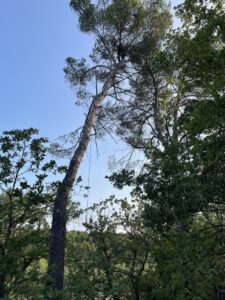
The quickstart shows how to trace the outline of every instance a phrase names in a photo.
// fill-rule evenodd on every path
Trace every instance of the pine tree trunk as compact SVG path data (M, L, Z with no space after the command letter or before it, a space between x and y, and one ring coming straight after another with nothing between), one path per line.
M70 193L73 187L80 164L87 149L89 142L92 128L96 120L100 105L101 105L107 95L109 90L113 85L115 77L122 65L121 61L108 75L102 89L101 93L95 96L91 105L82 130L79 143L70 162L70 164L62 183L58 190L53 209L53 217L50 238L49 260L48 265L49 290L56 293L63 290L64 274L64 266L65 244L66 233L67 211L67 204ZM47 299L53 300L57 300L61 297L56 295L57 296L51 296Z

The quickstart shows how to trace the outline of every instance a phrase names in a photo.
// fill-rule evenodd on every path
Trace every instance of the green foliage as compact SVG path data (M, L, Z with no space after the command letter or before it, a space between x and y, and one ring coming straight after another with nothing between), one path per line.
M181 17L182 27L167 34L171 19L168 6L162 1L117 0L103 1L72 0L70 6L78 15L81 31L94 35L95 43L89 62L84 59L78 60L70 57L66 60L67 66L64 70L67 78L76 91L79 99L85 105L98 94L98 87L102 86L116 65L121 65L114 78L113 89L107 96L109 101L100 108L100 120L106 120L107 128L114 130L133 148L143 150L145 161L140 171L123 169L107 178L120 190L127 186L132 188L132 200L109 198L86 211L85 232L69 231L66 248L66 259L64 299L147 299L157 300L170 299L212 299L214 284L224 284L224 262L225 160L225 23L224 4L222 0L187 0L177 8L177 15ZM24 131L15 130L4 133L0 138L0 297L31 299L43 288L42 283L46 269L48 224L46 218L50 210L57 183L46 184L49 173L63 172L66 168L57 168L55 160L47 161L46 139L32 137L39 132L32 128ZM81 215L77 204L69 202L69 220ZM86 89L94 78L96 90L93 94Z
M158 243L154 251L156 262L156 272L158 287L154 291L156 299L209 299L213 298L213 285L217 282L221 282L221 272L224 267L224 262L221 260L220 251L222 244L222 240L218 244L218 238L223 239L223 233L218 234L216 227L214 227L215 223L210 226L206 220L200 216L193 222L193 223L189 231L185 231L175 228L161 238Z
M120 31L125 24L125 29L127 33L128 34L132 34L136 32L138 30L142 29L144 24L144 18L147 17L147 12L143 4L141 1L135 0L126 0L124 1L114 0L107 8L104 16L105 20L109 26L114 26L116 30Z
M151 64L138 60L140 73L139 80L135 85L135 99L130 121L127 114L121 125L123 134L129 144L135 148L143 149L146 157L146 162L140 174L129 179L129 171L123 171L110 177L116 187L133 186L132 194L145 203L145 208L142 214L145 226L152 229L154 236L160 236L151 254L155 259L155 272L153 276L157 286L151 293L152 299L211 299L213 295L213 285L219 282L224 284L224 262L219 249L225 246L223 242L225 179L224 159L225 155L224 133L225 129L224 92L225 88L224 75L224 42L223 38L224 16L224 1L186 1L179 8L178 12L182 19L182 28L170 33L164 49ZM154 97L148 96L155 92ZM129 133L133 134L128 138ZM148 125L150 129L146 131Z
M168 7L163 1L142 1L138 0L114 1L96 1L71 0L70 6L78 16L80 30L91 34L94 38L94 45L88 64L85 59L78 60L70 57L66 60L67 66L64 70L68 81L76 91L79 104L89 101L95 94L86 89L87 85L90 81L95 81L96 89L108 78L110 72L119 62L124 61L114 81L115 92L120 92L120 88L124 85L125 80L128 84L130 76L136 74L133 66L147 48L153 53L160 45L171 22L171 16L169 12ZM107 104L107 110L115 101L115 96L111 95L110 100ZM104 116L104 105L101 110Z
M214 96L219 95L224 90L225 80L224 82L225 52L225 41L224 37L225 27L225 13L224 2L223 0L213 1L191 1L187 0L178 8L178 13L181 17L183 21L183 31L179 32L178 41L179 47L178 49L181 60L183 71L187 81L187 87L192 88L196 86L201 87L205 92Z
M0 187L1 191L0 198L0 283L1 298L18 295L29 297L33 294L32 284L39 285L44 274L38 266L40 258L47 258L48 230L48 226L46 218L49 213L57 183L46 183L49 172L57 172L56 162L52 160L47 161L47 139L36 137L38 130L31 128L26 130L14 130L4 132L0 138Z
M70 3L71 8L77 12L79 13L79 18L80 30L84 32L88 32L92 31L95 26L97 21L97 17L95 9L95 7L91 2L90 0L86 1L87 0L72 0Z
M84 224L88 232L80 233L70 232L67 246L66 275L66 287L65 292L69 300L72 294L77 299L105 299L109 297L113 299L137 299L146 295L146 285L147 277L151 269L152 260L150 256L150 248L151 234L143 227L141 215L141 206L134 201L130 204L126 199L118 200L113 197L93 207L90 212L93 216Z
M120 173L114 173L110 176L106 176L113 184L115 188L121 189L125 186L131 186L134 181L134 170L121 169Z

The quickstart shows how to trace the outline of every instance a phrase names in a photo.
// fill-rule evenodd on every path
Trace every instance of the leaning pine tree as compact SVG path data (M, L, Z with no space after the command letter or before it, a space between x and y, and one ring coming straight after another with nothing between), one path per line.
M76 91L79 102L88 105L89 109L87 114L69 165L65 176L58 190L54 204L53 217L50 240L49 261L48 267L49 287L50 294L49 299L59 299L60 291L63 291L64 271L64 259L67 215L67 203L76 178L77 172L89 143L94 125L99 125L106 129L102 123L107 112L107 108L124 100L129 101L129 86L136 76L136 71L132 59L133 52L141 46L146 39L152 40L155 44L160 44L163 34L158 34L161 28L165 29L164 22L169 18L168 8L163 1L125 0L102 0L94 1L95 5L89 0L72 0L70 4L71 8L78 14L79 20L79 27L81 31L93 35L95 41L89 64L83 59L78 60L73 58L68 58L65 70L66 77ZM93 92L90 86L91 82L95 84L95 88Z

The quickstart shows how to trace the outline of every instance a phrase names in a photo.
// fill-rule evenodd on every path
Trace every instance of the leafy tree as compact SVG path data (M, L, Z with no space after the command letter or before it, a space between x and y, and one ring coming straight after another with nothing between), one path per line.
M223 56L224 48L223 37L224 7L222 1L186 1L179 8L178 13L182 17L183 25L182 29L170 35L165 48L167 52L161 51L153 62L164 75L155 90L157 96L153 100L149 107L145 106L144 119L141 130L136 131L134 126L139 126L137 115L143 116L139 107L138 103L144 103L142 99L148 99L147 91L155 87L153 81L147 80L152 77L151 69L147 63L139 66L140 70L147 68L145 73L141 73L139 91L134 94L137 99L141 97L133 110L133 119L134 125L127 127L134 136L131 141L127 140L129 144L136 140L137 146L144 149L146 157L150 161L143 168L147 171L138 178L137 183L138 189L142 183L144 185L142 197L151 201L149 214L157 212L168 219L160 221L161 225L181 223L196 213L208 208L210 203L223 204L224 152L223 142L224 138L224 107ZM212 58L216 56L221 64L216 76L211 76L215 66ZM127 184L127 178L116 175L110 179L116 179L116 185L122 185L121 178ZM151 214L150 221L156 225L156 221ZM157 114L154 113L154 107L157 103ZM205 47L201 53L203 39ZM206 62L209 70L204 70ZM195 46L198 51L193 51ZM207 76L208 82L204 81ZM146 129L147 125L151 129Z
M214 247L217 243L217 240L213 234L214 232L204 231L202 226L195 224L190 232L185 232L182 230L173 229L170 233L163 236L157 244L153 254L156 262L155 275L155 281L157 284L153 291L154 299L213 299L213 285L219 278L219 283L221 279L217 272L219 267L217 261L219 257L215 255Z
M5 131L0 138L0 190L1 188L0 200L0 298L10 299L11 295L23 295L27 293L30 282L38 284L43 276L39 267L39 259L47 257L48 233L48 225L46 219L52 203L56 183L47 184L46 180L50 172L58 172L56 162L52 160L47 160L47 139L36 137L38 130L31 128L24 130L17 130Z
M224 22L225 10L223 1L202 1L201 5L197 2L193 5L189 1L185 1L184 5L180 7L178 11L184 20L184 29L178 37L178 58L183 59L184 65L181 74L184 78L186 88L185 93L192 93L192 101L187 106L182 125L193 147L193 151L200 167L201 164L202 185L204 193L204 197L208 203L212 203L220 205L224 203L224 142L225 114L224 105L225 101L224 92L225 87L224 74L224 57L225 52L224 33ZM194 44L196 51L193 51Z
M135 201L131 203L125 199L118 200L112 197L95 206L89 212L92 216L85 225L87 229L87 233L70 233L67 248L66 269L68 273L66 279L65 293L70 300L72 296L77 299L148 299L146 287L150 290L150 285L147 283L150 278L154 263L150 253L152 239L151 232L143 226L141 214L142 209L140 204Z
M157 246L155 254L157 282L162 286L154 291L156 299L208 299L212 297L214 283L224 283L223 260L220 250L223 246L224 202L224 131L225 120L224 101L224 41L223 37L224 17L224 1L186 1L179 8L178 13L182 18L183 26L179 31L173 32L165 46L167 53L163 51L157 57L159 69L171 75L164 78L162 82L169 87L168 92L159 97L162 108L158 117L159 131L157 128L151 108L146 111L146 118L142 125L143 131L134 131L136 123L127 129L133 134L134 145L128 141L133 146L143 149L147 160L140 175L135 176L134 172L126 170L118 174L113 174L110 178L119 189L126 185L134 185L133 194L142 199L146 204L143 216L147 227L160 234L160 242L161 246ZM140 86L140 95L144 99L147 89L153 87L149 80L149 84ZM133 110L134 122L139 108ZM146 71L144 78L148 78L150 73ZM151 129L146 131L146 123ZM171 84L175 87L172 91ZM219 260L221 265L216 264ZM161 92L166 90L161 88Z
M182 29L177 33L176 40L178 44L178 59L182 65L182 71L183 77L186 83L186 87L193 91L195 88L203 90L203 94L214 96L222 96L221 92L224 90L224 85L225 47L224 27L225 23L224 19L225 13L224 1L220 0L212 1L211 0L195 1L186 0L182 5L178 6L177 13L181 18L182 22Z

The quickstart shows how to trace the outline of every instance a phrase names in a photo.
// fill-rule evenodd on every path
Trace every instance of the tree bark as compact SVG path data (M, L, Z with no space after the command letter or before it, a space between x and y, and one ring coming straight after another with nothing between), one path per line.
M50 236L49 261L48 262L48 276L49 280L48 287L48 291L55 293L56 295L47 298L51 300L57 300L61 297L56 294L63 290L64 276L64 266L65 244L66 233L67 211L67 202L75 180L80 164L87 149L90 139L91 131L97 117L97 114L101 105L114 83L115 78L118 71L124 63L120 62L109 73L107 77L100 93L94 97L88 113L85 120L78 145L71 160L65 176L58 190L56 198L54 203L52 224Z

